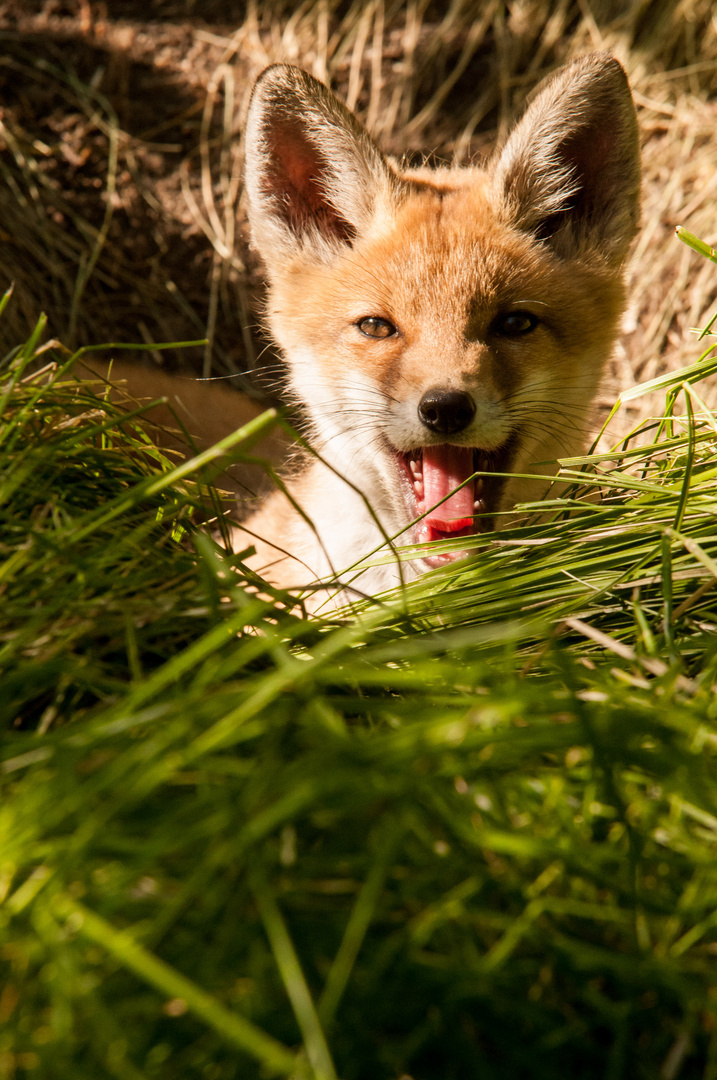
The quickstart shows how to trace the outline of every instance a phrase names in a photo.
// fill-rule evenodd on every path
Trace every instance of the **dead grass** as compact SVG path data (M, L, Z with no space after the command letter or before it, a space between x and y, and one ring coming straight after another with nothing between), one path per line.
M9 1L0 7L0 74L4 81L0 133L0 287L15 279L17 299L4 331L4 349L24 338L41 308L49 312L51 331L74 345L107 340L167 341L208 336L208 347L187 357L156 354L155 361L174 366L190 363L196 373L240 376L271 359L257 325L259 278L257 264L246 248L241 184L243 119L253 78L266 64L281 60L299 63L339 91L390 152L411 157L431 155L463 161L485 153L503 132L536 82L561 62L588 49L610 49L626 64L638 103L644 144L644 226L629 268L632 304L605 397L606 405L617 389L679 367L692 350L690 327L704 325L717 300L714 269L673 239L677 223L714 244L717 238L712 196L717 188L717 24L709 0L614 3L571 0L547 3L454 0L447 8L426 0L249 4L242 22L229 0L199 5L168 0L105 6L84 0ZM625 423L638 422L653 405L648 398L625 411Z

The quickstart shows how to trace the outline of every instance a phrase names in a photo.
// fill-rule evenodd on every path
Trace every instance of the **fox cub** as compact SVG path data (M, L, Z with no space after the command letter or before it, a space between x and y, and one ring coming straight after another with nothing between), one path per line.
M466 553L472 534L500 527L514 503L541 498L557 468L555 458L581 452L588 434L591 406L616 335L624 301L622 266L638 225L640 174L636 116L627 80L620 63L605 53L578 58L541 85L499 152L484 167L402 168L383 155L355 117L327 88L299 68L277 64L262 72L253 91L246 130L246 184L252 241L266 266L268 327L286 356L289 389L308 419L308 441L316 451L286 483L289 496L277 490L243 525L257 549L249 564L279 587L303 585L315 589L314 609L339 590L339 599L380 591ZM403 564L396 557L362 570L357 566L365 556L390 554L394 545L417 545ZM458 537L463 544L436 544Z

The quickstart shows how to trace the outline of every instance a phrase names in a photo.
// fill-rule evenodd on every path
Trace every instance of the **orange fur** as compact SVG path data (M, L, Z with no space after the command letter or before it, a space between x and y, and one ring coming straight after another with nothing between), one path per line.
M461 552L433 556L430 546L399 568L397 561L356 572L353 565L378 548L458 535L501 526L516 501L540 499L557 467L554 459L581 451L590 426L590 409L615 337L624 301L622 267L639 215L639 167L635 114L624 73L612 57L594 53L558 72L538 91L501 150L485 168L401 170L385 159L355 118L326 88L298 69L279 65L267 69L255 87L247 125L247 189L253 240L267 267L269 328L286 356L289 388L306 413L310 440L320 455L289 482L290 499L277 491L244 526L257 543L252 565L280 587L304 585L317 590L313 608L350 597L352 589L373 594Z
M375 594L471 550L470 535L514 521L514 504L541 499L557 470L556 458L581 452L591 428L591 406L614 341L624 303L622 266L639 217L639 165L635 114L625 74L613 58L595 53L570 64L540 87L503 146L484 167L403 170L384 157L354 116L321 84L296 67L277 65L262 73L253 92L246 132L247 190L252 238L266 265L268 326L286 358L288 389L306 417L308 439L319 457L306 454L300 467L237 528L236 548L256 547L248 563L279 588L307 587L312 610L342 603L356 594ZM111 368L112 383L128 382L133 398L165 398L201 446L210 445L260 413L260 407L218 383L198 383L117 362ZM236 466L222 482L241 493L262 490L261 469ZM286 439L276 432L254 451L275 464L288 456ZM148 416L165 445L173 445L170 409L160 404ZM107 379L107 365L93 359L83 366ZM397 546L414 544L410 557L396 555Z
M264 411L261 406L219 382L202 382L169 374L157 368L142 367L123 360L104 361L95 357L78 361L73 368L73 374L85 381L95 381L100 384L109 384L110 399L123 405L158 403L142 414L154 442L185 457L191 454L178 422L194 440L199 451L206 449L257 417ZM261 466L247 463L235 463L217 479L218 486L234 493L245 502L254 493L266 493L267 485L266 475ZM252 454L277 466L285 461L290 445L287 437L279 430L274 430L252 448Z

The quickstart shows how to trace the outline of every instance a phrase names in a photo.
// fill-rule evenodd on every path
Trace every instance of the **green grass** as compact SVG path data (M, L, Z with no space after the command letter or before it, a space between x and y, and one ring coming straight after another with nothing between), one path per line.
M717 367L710 347L692 368L662 379L665 414L626 447L564 465L570 488L519 529L483 538L477 557L342 619L308 620L289 610L284 596L265 592L195 524L217 513L210 452L195 471L161 456L137 422L65 373L68 360L58 349L38 350L38 334L4 363L0 455L0 718L3 726L0 816L0 1078L218 1080L270 1076L386 1080L502 1080L717 1079L717 792L714 755L717 749L717 462L714 419L701 404L698 382ZM220 448L238 458L251 453L253 426Z

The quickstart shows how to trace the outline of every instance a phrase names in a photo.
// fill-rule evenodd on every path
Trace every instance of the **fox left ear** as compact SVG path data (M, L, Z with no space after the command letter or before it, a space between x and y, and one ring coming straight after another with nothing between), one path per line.
M271 271L272 262L303 253L313 258L331 259L339 247L351 243L381 206L396 195L399 183L374 142L352 113L322 84L299 68L287 65L272 65L259 76L252 95L246 126L246 187L252 239Z
M608 54L596 53L579 58L542 83L501 151L494 168L494 180L510 221L551 245L558 255L567 257L598 252L611 264L621 264L639 224L640 164L636 115L626 75L618 62Z

